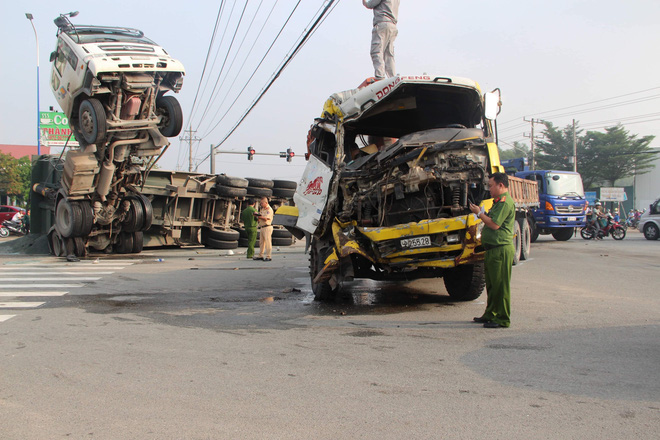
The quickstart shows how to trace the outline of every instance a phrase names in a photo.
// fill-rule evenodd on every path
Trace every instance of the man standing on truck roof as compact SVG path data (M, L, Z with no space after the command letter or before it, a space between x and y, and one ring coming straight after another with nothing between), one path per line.
M494 200L493 205L487 215L479 207L471 203L470 209L484 224L481 241L486 251L484 260L487 295L487 307L482 317L475 317L474 322L483 323L486 328L510 327L510 287L511 273L515 250L514 251L513 236L515 217L515 204L508 192L508 176L504 173L493 173L489 180L489 188L491 196Z
M397 26L400 0L362 0L363 5L369 9L373 9L374 14L371 47L371 55L376 79L381 79L395 76L394 41L398 34Z
M260 202L260 208L258 219L257 217L260 231L260 252L259 257L254 258L258 260L271 261L272 245L272 238L273 228L272 223L274 215L273 209L269 206L268 198L263 197Z
M243 223L246 233L248 242L247 253L247 258L250 259L254 258L255 245L257 237L257 227L258 223L256 217L257 213L254 206L256 202L254 199L248 199L248 207L243 210L241 214L241 220Z

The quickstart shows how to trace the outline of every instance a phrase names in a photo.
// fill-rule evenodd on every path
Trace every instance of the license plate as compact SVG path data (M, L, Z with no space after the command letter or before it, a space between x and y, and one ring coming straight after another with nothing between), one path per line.
M577 221L577 218L575 217L569 217L568 216L567 221Z
M400 244L403 249L410 249L414 248L427 247L431 246L431 241L429 236L424 236L420 237L417 237L405 239L401 239Z

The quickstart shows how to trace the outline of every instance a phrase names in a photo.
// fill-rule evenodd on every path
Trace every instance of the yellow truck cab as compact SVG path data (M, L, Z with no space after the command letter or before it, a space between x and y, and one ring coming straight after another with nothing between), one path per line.
M283 206L276 213L275 222L285 225L301 238L304 234L309 240L311 282L316 299L327 300L334 298L345 283L357 278L406 281L418 278L443 277L449 295L456 300L472 300L480 295L485 284L483 274L483 248L480 242L482 222L468 210L469 202L489 209L492 204L488 191L489 174L501 171L494 127L500 104L499 93L482 93L477 83L466 78L423 75L419 76L399 76L375 82L362 88L334 94L325 103L321 117L315 120L308 137L308 164L294 194L295 207Z

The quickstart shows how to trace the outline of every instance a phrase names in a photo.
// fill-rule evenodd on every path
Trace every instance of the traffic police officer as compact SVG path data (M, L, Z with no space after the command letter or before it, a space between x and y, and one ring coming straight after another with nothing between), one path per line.
M493 205L487 215L477 206L470 203L470 210L482 220L484 224L481 241L486 251L484 260L487 295L487 306L483 316L474 318L474 322L483 323L485 328L510 327L510 287L511 273L514 255L513 235L515 218L515 204L508 192L508 175L499 172L492 175L489 180L489 187L490 193L493 198Z

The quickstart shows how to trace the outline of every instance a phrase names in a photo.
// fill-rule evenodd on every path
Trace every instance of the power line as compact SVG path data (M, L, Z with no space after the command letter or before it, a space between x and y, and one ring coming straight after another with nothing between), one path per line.
M240 97L255 75L274 45L277 41L282 33L301 2L301 0L298 0L294 8L289 15L287 19L259 63L242 88L232 103L215 125L208 130L203 137L205 137L213 131L224 119Z
M298 44L294 51L289 55L280 68L260 94L230 131L214 148L216 149L222 145L235 131L259 102L278 78L284 70L298 53L309 39L314 30L319 24L325 15L329 10L335 1L336 0L329 0L328 4L323 10L320 15Z

